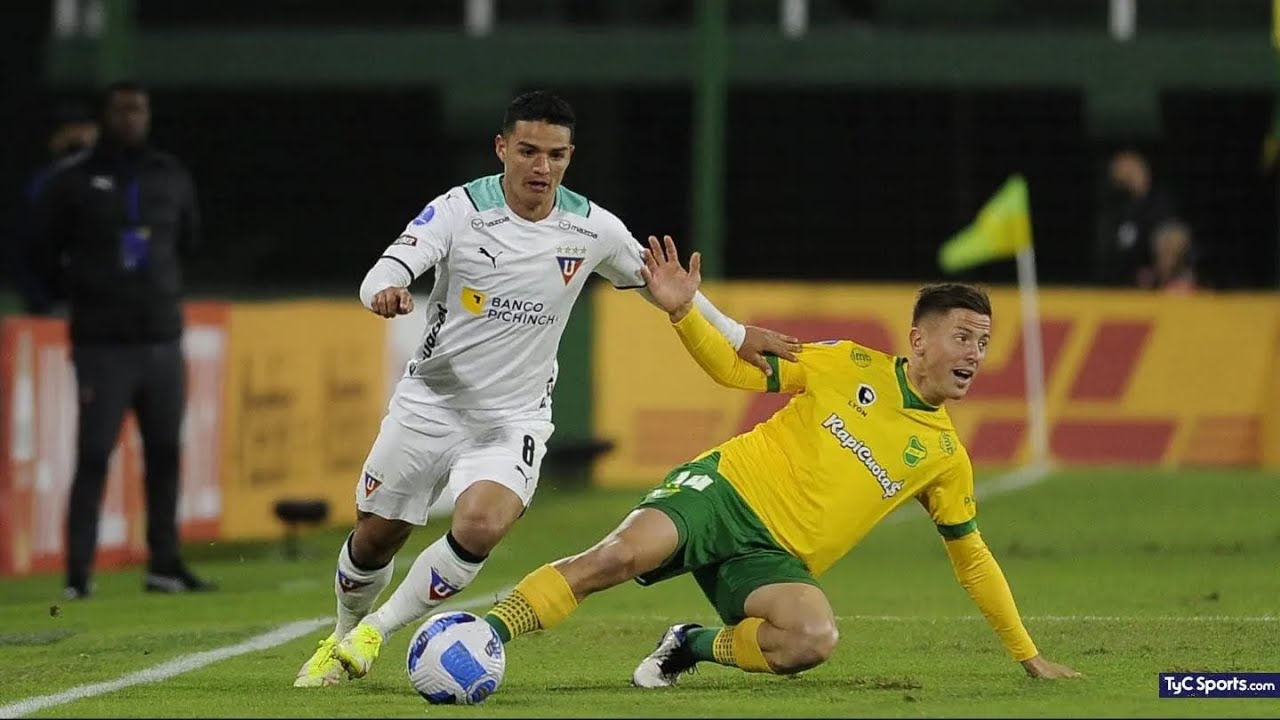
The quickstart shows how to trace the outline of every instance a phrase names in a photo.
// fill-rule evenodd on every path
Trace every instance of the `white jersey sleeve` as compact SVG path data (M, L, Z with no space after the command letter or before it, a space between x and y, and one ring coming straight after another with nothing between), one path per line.
M640 273L643 264L642 247L640 243L630 232L621 220L603 208L593 204L595 211L601 214L602 237L608 244L608 252L594 271L609 280L616 288L624 289L645 287L645 283Z
M384 252L379 260L388 259L398 262L416 279L447 256L452 246L456 224L465 217L470 208L465 197L460 197L460 192L456 189L436 198L426 205L418 215L408 222L403 231Z

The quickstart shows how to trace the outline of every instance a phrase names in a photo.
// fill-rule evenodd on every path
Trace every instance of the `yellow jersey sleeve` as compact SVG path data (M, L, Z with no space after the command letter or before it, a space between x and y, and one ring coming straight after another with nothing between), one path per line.
M780 361L776 356L765 356L774 374L767 376L757 367L741 359L731 345L694 306L679 322L672 324L686 349L704 371L719 384L729 387L762 392L784 392L791 393L803 390L806 384L806 373L803 363Z
M961 447L934 481L927 485L917 497L945 539L954 539L963 537L977 530L976 517L976 501L974 497L974 482L972 465L966 451Z
M1007 580L979 532L972 532L958 539L946 540L944 544L957 579L986 618L1013 659L1020 662L1036 656L1038 651L1023 623Z

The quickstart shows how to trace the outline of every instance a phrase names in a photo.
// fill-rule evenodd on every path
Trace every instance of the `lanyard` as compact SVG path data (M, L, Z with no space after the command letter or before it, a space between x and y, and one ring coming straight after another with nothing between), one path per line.
M126 201L125 210L127 222L132 226L137 226L141 224L140 211L140 182L139 178L135 176L126 186L125 191L125 197Z

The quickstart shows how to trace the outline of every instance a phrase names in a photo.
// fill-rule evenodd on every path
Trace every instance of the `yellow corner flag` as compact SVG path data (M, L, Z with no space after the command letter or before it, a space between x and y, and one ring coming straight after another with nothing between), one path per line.
M1010 177L982 209L974 222L945 242L939 250L939 264L945 272L953 273L994 260L1013 257L1032 244L1027 188L1023 176L1015 174Z

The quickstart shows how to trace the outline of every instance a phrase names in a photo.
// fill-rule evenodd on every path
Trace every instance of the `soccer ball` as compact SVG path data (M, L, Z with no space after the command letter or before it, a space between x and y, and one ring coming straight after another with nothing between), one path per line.
M505 671L505 656L503 644L491 626L478 616L467 612L454 611L436 614L427 619L412 637L407 656L407 671L413 687L431 704L477 704L482 702L498 688Z

